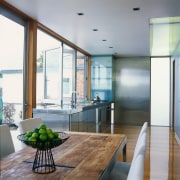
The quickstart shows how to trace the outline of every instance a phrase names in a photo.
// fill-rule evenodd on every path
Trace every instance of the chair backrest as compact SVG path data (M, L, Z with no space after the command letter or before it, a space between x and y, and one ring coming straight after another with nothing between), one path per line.
M14 152L15 152L15 150L12 138L10 131L10 127L9 129L8 125L4 124L5 125L0 125L0 159L1 159L6 156Z
M30 119L25 119L21 121L20 122L20 132L23 133L28 132L26 131L31 131L35 128L39 127L42 122L41 118L28 118Z
M147 142L147 125L145 124L146 125L142 127L139 137L138 136L138 141L136 145L134 153L133 158L128 175L127 180L143 180L144 178L144 162L146 150Z
M139 139L139 142L134 151L134 153L132 163L134 161L139 154L143 154L145 156L146 149L147 143L147 134L148 133L144 132Z
M144 123L139 134L138 139L136 145L138 145L140 139L143 133L146 132L147 133L148 122L144 122Z
M144 178L144 160L145 158L143 154L139 154L131 164L129 172L127 178L127 180L143 180Z

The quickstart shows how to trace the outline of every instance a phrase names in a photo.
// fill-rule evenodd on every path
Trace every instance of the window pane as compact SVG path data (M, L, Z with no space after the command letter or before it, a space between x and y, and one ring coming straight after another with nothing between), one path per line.
M71 97L72 93L75 89L75 79L74 75L75 69L75 50L72 48L66 45L64 45L63 48L63 103L66 104L70 104L71 100Z
M77 102L84 102L86 96L85 91L85 87L86 83L85 78L85 68L86 56L82 54L79 51L77 54L77 63L76 72L77 70L76 74L77 72L76 88L78 93L77 94Z
M24 44L24 35L25 27L1 15L0 16L0 25L1 23L0 32L0 65L1 63L0 70L0 76L1 80L0 89L0 97L2 98L3 104L3 114L2 112L2 107L1 110L1 116L3 115L3 122L8 123L16 123L20 121L23 117L23 111L22 107L23 103L23 78Z
M61 42L44 32L38 29L37 34L37 105L43 104L44 106L44 103L56 104L60 104L61 96L61 67L62 59L61 57L62 53L62 49Z

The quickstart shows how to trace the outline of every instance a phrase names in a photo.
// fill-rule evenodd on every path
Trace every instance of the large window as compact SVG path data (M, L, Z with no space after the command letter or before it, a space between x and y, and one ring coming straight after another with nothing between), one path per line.
M62 105L68 103L68 106L71 102L72 93L76 93L76 102L78 103L84 101L87 96L87 65L86 61L87 57L87 53L44 26L40 24L24 14L22 17L18 15L18 10L15 9L2 4L0 7L0 49L1 47L0 56L0 125L3 122L18 122L23 119L32 117L32 109L37 106L41 106L47 104L51 104ZM37 49L34 48L34 42L36 42L36 29L37 31ZM34 58L36 54L36 68L34 65ZM7 116L10 109L11 115ZM23 14L20 11L19 14ZM36 89L32 88L36 87Z
M6 123L11 124L13 123L18 124L18 122L24 118L25 114L25 106L27 102L26 95L26 80L24 77L27 68L25 59L26 45L25 47L26 41L25 42L26 32L26 22L17 16L4 9L0 7L0 65L0 82L1 80L0 87L0 110L1 108L0 115L0 123Z
M38 28L37 35L37 92L37 96L36 100L37 102L37 106L52 105L52 104L59 105L71 105L72 96L73 92L76 96L75 102L80 102L84 101L85 97L87 96L86 89L86 71L86 56L79 52L73 48L63 43L57 39Z

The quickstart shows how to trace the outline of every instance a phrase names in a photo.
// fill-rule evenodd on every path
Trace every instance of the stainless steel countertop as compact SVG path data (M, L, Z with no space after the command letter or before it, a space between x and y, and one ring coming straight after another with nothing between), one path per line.
M76 107L73 108L72 109L70 105L65 105L61 107L60 105L50 105L38 106L38 107L33 109L33 113L56 113L65 114L69 115L67 114L72 114L88 110L96 108L99 108L104 106L108 106L112 103L110 102L98 102L94 104L89 103L81 104L77 104Z

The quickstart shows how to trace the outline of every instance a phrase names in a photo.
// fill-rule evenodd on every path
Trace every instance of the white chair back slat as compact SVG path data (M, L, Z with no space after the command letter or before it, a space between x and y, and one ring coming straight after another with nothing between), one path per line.
M144 178L144 156L143 154L139 154L136 158L131 165L127 178L127 180L143 180Z
M139 138L139 142L134 151L133 158L134 160L136 158L139 153L145 153L146 149L147 134L145 131L142 135L141 133L141 137Z
M30 119L25 119L21 121L20 120L20 125L19 129L20 127L20 132L23 133L28 132L26 131L31 131L35 128L38 128L42 122L41 118L28 118Z
M148 133L147 132L148 122L144 122L144 123L139 134L136 145L137 147L139 143L139 140L144 132Z

